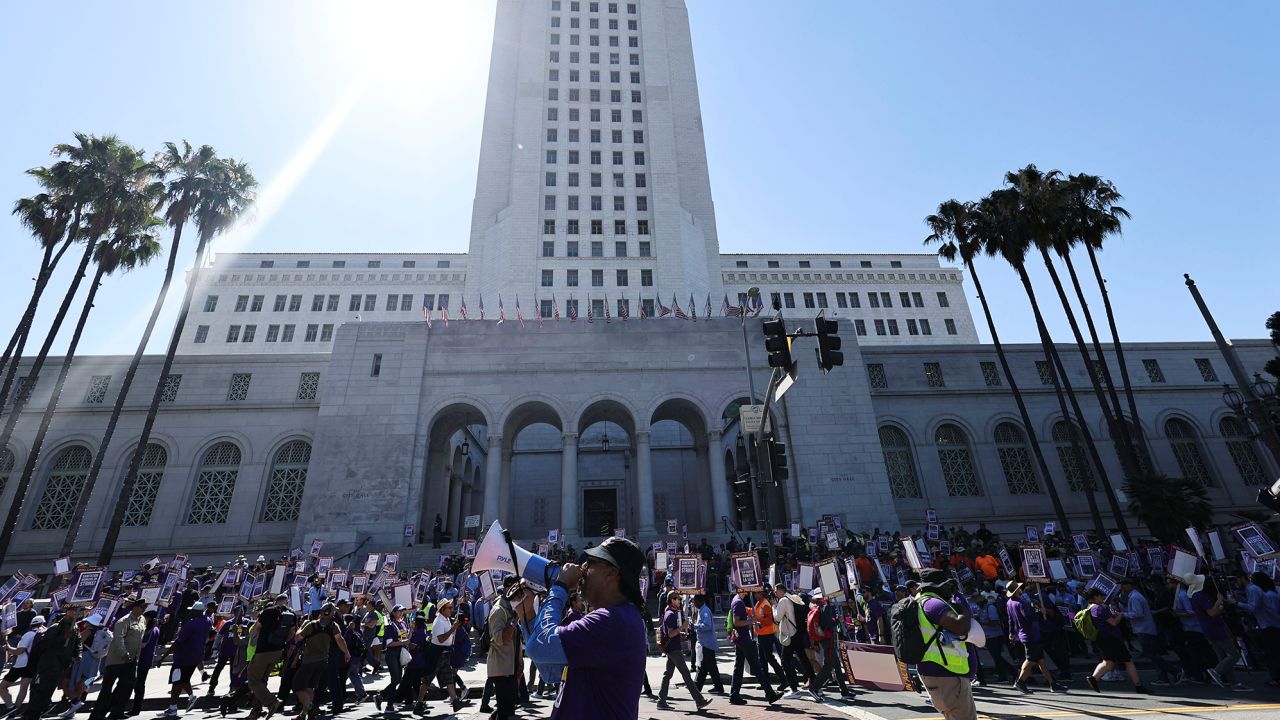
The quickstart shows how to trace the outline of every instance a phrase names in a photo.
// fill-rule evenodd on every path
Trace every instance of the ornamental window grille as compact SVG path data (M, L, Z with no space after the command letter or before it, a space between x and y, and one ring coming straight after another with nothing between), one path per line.
M922 493L916 470L909 440L903 431L893 426L881 426L879 430L879 437L892 495L896 498L922 498Z
M1002 381L995 362L985 361L981 361L980 365L985 385L988 387L998 387L1002 385Z
M316 400L318 391L320 372L306 372L301 373L297 396L297 400Z
M536 526L541 527L546 525L547 505L545 498L535 498L532 503L531 512L532 521Z
M96 375L91 378L89 387L84 401L91 404L100 403L104 401L111 378L111 375Z
M1179 418L1171 418L1165 422L1165 432L1184 478L1203 487L1210 487L1216 485L1200 450L1198 434L1188 422Z
M149 443L144 453L141 465L132 488L123 523L123 527L140 527L149 525L167 462L167 452L161 445Z
M945 387L945 381L940 363L932 362L924 362L924 373L929 387Z
M1036 368L1041 384L1048 386L1056 385L1056 378L1051 365L1048 361L1035 361Z
M1078 492L1093 484L1092 470L1084 455L1083 440L1074 426L1060 419L1054 426L1051 433L1069 490ZM1073 446L1073 436L1075 441L1080 447Z
M232 442L221 442L209 449L203 456L195 490L192 497L187 520L190 525L223 524L228 520L234 490L241 460L241 450Z
M1220 421L1219 427L1235 466L1246 486L1258 486L1268 484L1269 479L1264 470L1245 425L1237 417L1227 416ZM13 463L10 455L10 465ZM0 466L1 472L4 466Z
M26 403L34 386L29 376L24 376L17 379L12 394L12 402L15 407Z
M1143 359L1142 363L1150 382L1155 383L1165 383L1166 379L1156 359Z
M888 389L887 378L883 364L877 363L868 363L867 370L869 382L872 389Z
M959 426L951 423L940 425L935 434L935 441L947 491L950 496L981 496L982 492L977 476L967 436Z
M279 449L274 458L271 478L262 517L262 522L282 522L296 520L300 510L311 454L311 444L303 440L293 440Z
M1097 360L1091 360L1091 366L1093 369L1094 377L1100 385L1105 385L1106 381L1106 372L1104 362Z
M15 465L15 456L11 449L5 448L0 451L0 495L2 495Z
M1218 382L1219 378L1209 359L1203 358L1196 358L1195 363L1198 371L1205 382Z
M92 455L88 448L77 444L62 450L57 457L51 468L42 497L36 509L31 526L31 530L66 529L70 527L72 516L84 487L92 461Z
M1026 435L1020 427L1011 422L1003 422L995 427L994 437L998 455L1010 494L1015 495L1039 494L1041 491L1031 458Z
M181 384L182 378L182 374L170 374L165 376L161 397L161 402L175 402Z
M1129 419L1123 416L1117 419L1124 423L1130 437L1134 441L1135 451L1141 472L1148 473L1154 473L1154 465L1148 451L1148 444L1146 441L1145 434Z
M252 376L252 373L233 373L231 380L227 399L230 401L242 401L246 399Z

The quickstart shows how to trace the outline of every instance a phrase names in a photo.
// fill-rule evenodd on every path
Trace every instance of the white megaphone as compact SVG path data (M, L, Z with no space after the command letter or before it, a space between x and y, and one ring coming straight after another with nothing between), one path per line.
M560 566L515 544L511 539L509 533L495 519L477 549L472 565L472 571L493 570L516 574L533 584L545 589L554 583L560 572Z

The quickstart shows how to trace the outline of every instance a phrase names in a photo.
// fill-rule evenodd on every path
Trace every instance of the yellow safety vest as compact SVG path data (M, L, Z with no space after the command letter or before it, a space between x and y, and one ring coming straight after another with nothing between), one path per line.
M947 601L935 594L922 592L917 596L919 600L919 621L922 638L926 645L926 650L921 662L932 662L957 675L968 675L970 671L969 654L966 644L959 640L944 644L940 637L938 642L931 642L941 630L929 620L924 611L924 599L930 597L943 601L955 613L955 609Z

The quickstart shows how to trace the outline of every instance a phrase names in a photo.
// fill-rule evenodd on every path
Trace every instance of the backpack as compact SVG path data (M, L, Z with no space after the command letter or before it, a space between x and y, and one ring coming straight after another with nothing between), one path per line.
M899 660L907 664L917 664L922 661L930 644L937 643L941 635L941 631L936 632L931 640L927 644L923 638L920 623L920 615L922 611L922 602L916 597L907 597L894 604L889 610L890 626L894 650Z
M362 657L368 651L362 633L359 629L355 629L355 631L348 633L345 639L350 655L354 658Z
M821 626L820 611L820 606L814 606L809 612L806 620L807 630L811 640L816 644L822 642L827 635Z
M271 645L278 646L283 646L287 640L289 631L294 627L297 621L297 616L289 611L283 611L280 616L278 623L268 636L267 640Z
M1090 611L1094 604L1077 612L1073 618L1073 624L1075 628L1084 639L1091 642L1096 641L1098 635L1098 631L1094 623L1092 615Z
M452 649L450 664L453 669L456 670L466 665L472 653L472 643L469 633L465 632L460 632L455 634L456 639Z

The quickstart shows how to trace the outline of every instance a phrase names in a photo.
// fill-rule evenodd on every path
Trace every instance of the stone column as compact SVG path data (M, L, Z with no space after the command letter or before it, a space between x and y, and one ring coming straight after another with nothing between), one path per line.
M651 472L650 431L636 431L636 490L638 502L638 521L640 526L637 530L637 537L642 539L656 534L654 523L654 508L653 485Z
M453 541L458 541L462 529L461 510L462 479L450 472L450 486L448 499L446 527Z
M728 487L725 479L724 452L720 430L709 430L707 434L707 445L708 465L712 492L713 520L713 527L719 529L723 527L723 518L728 518L732 522L732 513Z
M483 509L480 532L482 536L492 522L499 517L502 471L502 434L490 432L488 436L488 449L485 460L485 480Z
M560 523L561 537L570 538L575 538L579 535L578 520L578 499L577 462L578 434L574 432L564 432L563 437L561 474L561 516Z
M502 461L502 470L499 483L500 491L499 517L504 528L510 528L510 500L512 495L511 480L511 475L513 467L513 448L504 447L501 451Z

